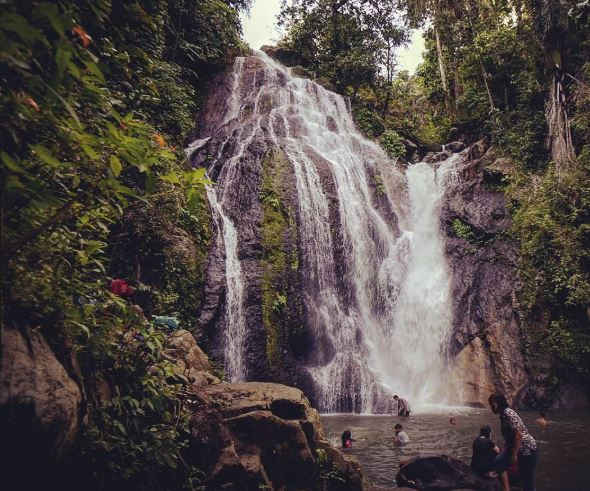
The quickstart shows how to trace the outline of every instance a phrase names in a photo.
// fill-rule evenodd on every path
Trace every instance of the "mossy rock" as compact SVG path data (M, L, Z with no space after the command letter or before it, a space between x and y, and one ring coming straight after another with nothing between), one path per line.
M299 265L299 255L297 247L297 226L295 205L292 199L293 188L291 164L285 154L279 149L272 149L263 161L263 171L260 197L262 206L261 243L263 251L262 270L262 315L266 336L266 352L268 361L273 371L281 370L284 360L283 351L288 349L289 337L293 330L293 317L301 322L302 316L302 307L292 278L297 277Z

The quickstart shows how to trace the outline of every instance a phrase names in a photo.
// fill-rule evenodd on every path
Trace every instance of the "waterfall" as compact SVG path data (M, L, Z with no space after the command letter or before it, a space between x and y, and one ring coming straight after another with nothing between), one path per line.
M280 148L292 166L296 189L298 240L305 291L301 293L305 309L305 323L314 341L306 365L315 385L317 401L322 411L372 412L388 406L395 391L416 403L439 402L446 392L446 353L452 322L449 273L445 260L440 229L440 202L447 181L452 178L455 156L435 167L422 162L405 168L388 158L377 144L363 137L356 129L344 99L309 80L291 76L290 71L261 52L254 57L237 59L230 91L225 98L221 123L208 131L215 134L216 145L202 139L211 149L209 172L218 182L207 194L218 232L218 245L224 249L226 284L224 315L217 328L223 330L225 365L231 381L246 380L245 343L246 329L243 270L238 254L242 231L240 213L251 190L244 189L243 175L253 170L253 159L248 155L261 153L261 148Z
M214 190L211 186L207 186L207 195L218 231L218 240L222 240L225 248L225 260L226 282L227 287L225 317L223 329L224 352L225 350L224 366L228 380L232 382L240 382L246 380L247 375L245 361L245 346L246 328L243 310L244 288L241 266L238 259L237 250L238 241L235 227L229 218L225 215L222 207L218 201Z
M440 227L440 216L441 200L447 184L456 178L455 165L459 157L458 153L443 162L435 169L431 164L419 163L409 166L406 171L408 195L408 212L402 225L402 234L397 243L405 268L399 295L391 311L392 329L389 334L390 343L382 344L377 357L381 371L387 374L384 378L393 389L404 394L414 403L443 403L452 401L455 394L447 372L448 357L447 350L453 322L450 289L451 278L446 261Z

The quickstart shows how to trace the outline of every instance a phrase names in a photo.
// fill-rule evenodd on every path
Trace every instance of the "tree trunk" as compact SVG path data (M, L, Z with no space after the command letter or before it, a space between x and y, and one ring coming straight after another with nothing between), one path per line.
M552 158L555 163L558 174L564 170L568 170L574 167L576 163L576 157L573 145L569 120L565 105L566 97L562 81L563 76L560 70L556 69L552 78L549 98L546 104L546 118L549 130L547 140L547 145L551 151Z
M435 26L435 34L437 53L438 62L440 75L441 79L441 83L443 88L445 100L445 104L448 111L453 112L452 98L449 91L447 77L445 69L442 48L439 32Z

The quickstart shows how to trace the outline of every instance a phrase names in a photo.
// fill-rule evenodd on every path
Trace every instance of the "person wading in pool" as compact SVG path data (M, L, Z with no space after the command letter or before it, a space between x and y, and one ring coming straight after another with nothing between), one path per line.
M400 398L397 394L393 397L396 402L397 402L398 406L398 415L401 416L409 416L410 414L410 406L407 400L403 398Z
M500 475L504 491L510 491L509 480L507 472L512 463L517 463L523 491L534 491L534 472L537 462L537 443L528 431L519 415L511 409L504 395L497 393L489 397L490 408L494 414L499 414L502 434L505 440L505 447L496 459L496 470Z
M347 429L342 433L341 438L342 444L342 448L351 448L352 446L352 442L356 441L352 438L352 434L350 429Z
M398 423L395 426L394 444L400 445L408 443L410 441L409 437L405 431L403 431L403 429L402 425Z

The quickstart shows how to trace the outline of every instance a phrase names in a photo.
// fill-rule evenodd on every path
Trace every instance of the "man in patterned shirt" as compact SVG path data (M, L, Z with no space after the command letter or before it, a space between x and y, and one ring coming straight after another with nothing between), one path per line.
M535 491L533 476L537 461L537 443L525 426L522 420L515 411L510 408L504 395L497 393L489 397L489 403L493 413L500 415L501 431L505 441L505 447L496 459L496 469L501 477L504 491L509 491L509 481L507 471L511 464L517 463L523 491Z

